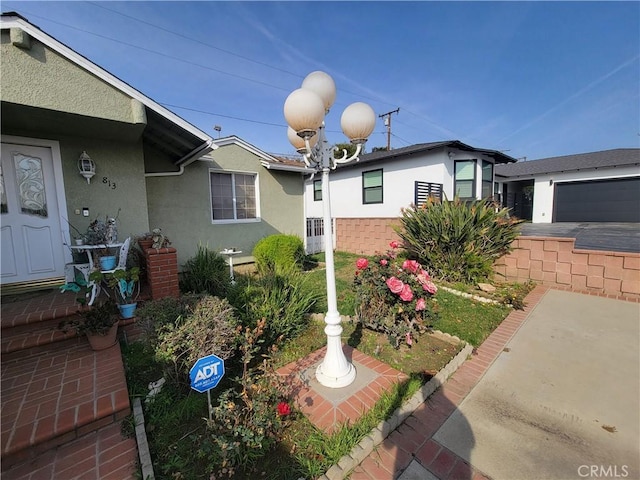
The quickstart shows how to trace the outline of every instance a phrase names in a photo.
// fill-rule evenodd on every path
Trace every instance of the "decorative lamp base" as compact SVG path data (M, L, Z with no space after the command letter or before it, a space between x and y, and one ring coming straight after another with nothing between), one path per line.
M318 366L316 370L316 378L321 385L330 388L342 388L351 384L356 379L356 368L351 364L347 362L346 369L343 375L339 376L339 377L327 375L323 370L324 362Z

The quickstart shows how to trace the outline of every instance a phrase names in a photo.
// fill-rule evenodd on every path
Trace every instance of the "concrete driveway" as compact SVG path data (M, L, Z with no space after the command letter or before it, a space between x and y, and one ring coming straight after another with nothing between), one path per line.
M576 239L575 247L581 249L602 250L628 252L640 252L640 223L576 223L564 222L560 223L537 224L527 223L520 225L521 235L526 236L546 236L572 238Z
M554 290L549 290L480 381L438 431L433 438L494 480L610 478L640 479L640 304Z

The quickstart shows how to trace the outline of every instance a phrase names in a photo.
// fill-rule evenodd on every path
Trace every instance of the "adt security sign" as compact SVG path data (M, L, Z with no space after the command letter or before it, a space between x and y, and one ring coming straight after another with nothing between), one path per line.
M203 393L217 386L220 380L223 376L225 372L223 360L217 356L212 354L201 358L196 361L190 372L191 388L201 393Z

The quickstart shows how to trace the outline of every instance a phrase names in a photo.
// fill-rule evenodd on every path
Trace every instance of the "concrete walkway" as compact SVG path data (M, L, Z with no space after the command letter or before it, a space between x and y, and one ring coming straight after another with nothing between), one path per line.
M529 479L640 478L640 304L556 290L538 286L527 298L528 305L524 312L515 310L436 394L419 409L353 472L351 479L388 479L415 480L452 479L476 480L484 478L512 480Z

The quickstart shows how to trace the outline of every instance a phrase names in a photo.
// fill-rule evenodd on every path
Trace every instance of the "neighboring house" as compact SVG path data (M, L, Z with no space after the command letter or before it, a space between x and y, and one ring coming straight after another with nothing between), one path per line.
M257 241L266 236L279 233L294 234L304 239L303 173L309 173L302 162L289 161L273 157L235 136L215 140L219 148L213 152L199 158L180 173L147 173L147 194L149 201L149 222L152 227L159 226L169 234L172 245L178 250L178 264L182 265L195 254L199 243L216 251L232 247L243 252L234 257L234 264L253 261L251 253Z
M458 141L443 141L416 145L387 151L380 151L360 156L360 161L338 166L330 175L330 185L332 217L335 223L334 235L336 248L341 250L372 253L385 247L384 240L390 236L390 225L401 216L401 210L413 204L420 205L430 196L451 199L455 196L465 199L480 199L494 196L494 165L515 162L514 158L498 151L472 147ZM322 197L320 175L306 181L305 192L305 209L308 223L312 226L307 230L317 233L322 231ZM308 245L314 244L314 238L307 238ZM313 228L315 222L320 223L319 228ZM387 233L379 232L382 227Z
M537 223L566 222L640 222L640 148L626 148L556 157L496 166L496 179L501 200L504 205L512 209L515 216Z

